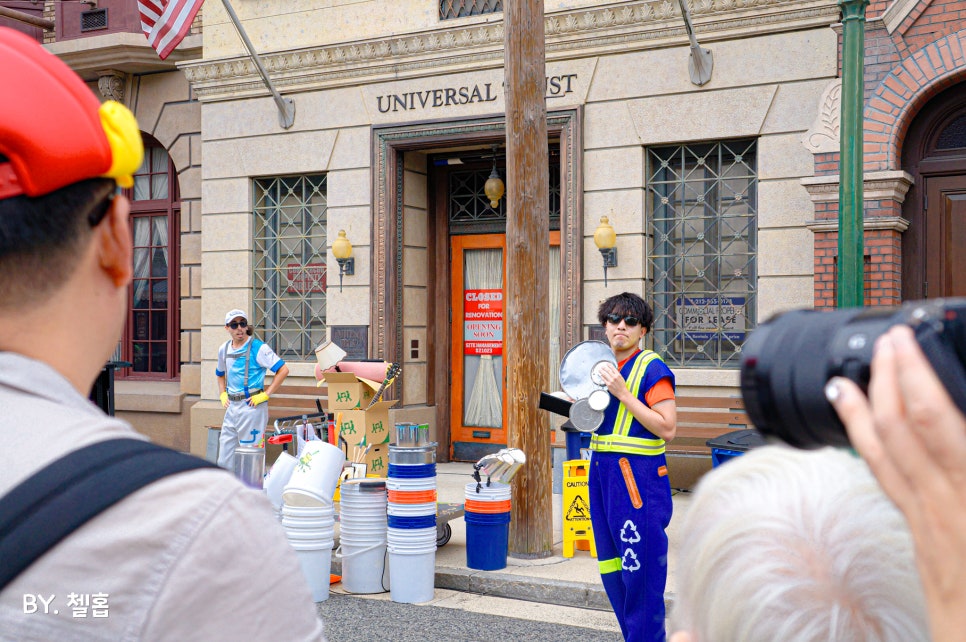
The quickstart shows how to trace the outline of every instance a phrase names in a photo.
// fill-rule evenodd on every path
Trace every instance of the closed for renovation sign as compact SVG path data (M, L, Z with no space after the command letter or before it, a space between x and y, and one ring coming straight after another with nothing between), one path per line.
M503 338L503 291L499 289L478 289L464 291L464 355L501 355Z

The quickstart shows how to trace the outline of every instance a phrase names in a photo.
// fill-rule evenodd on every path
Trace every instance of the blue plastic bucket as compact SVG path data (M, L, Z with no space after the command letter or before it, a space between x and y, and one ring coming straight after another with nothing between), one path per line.
M407 516L387 515L387 523L388 527L402 529L419 529L432 527L436 527L436 513L431 515L419 516Z
M477 570L499 570L505 568L507 564L508 540L508 531L512 513L482 514L465 512L467 567Z
M388 467L388 477L393 478L401 478L405 479L431 477L436 477L436 464L417 464L411 465L390 463Z

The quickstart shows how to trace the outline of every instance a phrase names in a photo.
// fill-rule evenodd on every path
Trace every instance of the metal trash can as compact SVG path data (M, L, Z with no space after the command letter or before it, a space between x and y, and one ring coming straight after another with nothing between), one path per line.
M706 445L711 448L712 460L712 466L717 467L721 464L742 454L755 447L762 446L767 443L764 437L755 429L745 429L728 433L706 441Z
M119 368L127 368L132 367L133 363L122 361L109 361L104 367L94 383L89 396L90 400L107 414L111 416L115 416L115 401L114 392L115 370Z

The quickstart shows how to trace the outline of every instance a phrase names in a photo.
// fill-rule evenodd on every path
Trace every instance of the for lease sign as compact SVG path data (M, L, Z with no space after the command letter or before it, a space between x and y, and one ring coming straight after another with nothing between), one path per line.
M503 293L501 289L475 289L464 291L464 355L501 355L503 338Z
M685 298L676 299L678 327L682 329L689 340L706 340L721 335L733 341L743 341L745 336L745 297L705 297Z

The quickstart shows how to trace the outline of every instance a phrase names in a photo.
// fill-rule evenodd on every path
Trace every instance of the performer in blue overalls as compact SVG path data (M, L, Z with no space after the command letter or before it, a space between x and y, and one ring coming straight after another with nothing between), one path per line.
M674 399L674 375L657 354L639 347L642 338L650 329L653 318L652 310L640 296L626 292L606 299L599 307L598 316L618 363L618 369L607 363L598 371L612 396L601 426L591 441L592 455L589 478L590 510L602 581L626 641L665 641L664 591L666 586L668 542L665 530L671 519L672 503L665 458L665 443L674 438L676 427L676 407Z
M226 313L225 326L231 339L219 348L216 370L222 405L227 408L221 429L218 465L233 471L235 451L238 445L263 447L266 427L268 423L268 399L277 390L289 373L288 367L267 344L252 337L253 331L243 310L235 309ZM265 370L273 371L274 376L268 390L264 389Z

